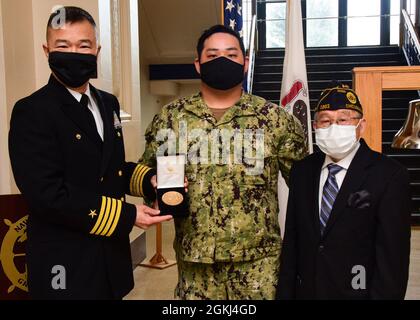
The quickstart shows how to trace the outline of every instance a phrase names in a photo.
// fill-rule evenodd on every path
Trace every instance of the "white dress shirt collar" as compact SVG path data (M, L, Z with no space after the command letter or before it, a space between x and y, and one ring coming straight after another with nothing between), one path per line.
M67 88L67 89L78 102L80 102L82 97L82 93L80 93L69 88ZM92 101L92 96L90 88L90 83L87 87L85 94L87 95L90 101Z
M92 92L90 88L89 84L85 93L88 97L89 99L87 108L91 111L94 118L98 134L99 134L102 140L104 140L104 125L102 117L96 99L92 96ZM68 88L67 89L78 102L80 102L82 97L82 94Z

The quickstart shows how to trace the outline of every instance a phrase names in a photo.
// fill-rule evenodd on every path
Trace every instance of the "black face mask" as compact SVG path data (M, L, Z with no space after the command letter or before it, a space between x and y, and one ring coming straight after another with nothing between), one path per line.
M97 78L97 56L90 54L86 54L63 52L56 52L50 52L49 57L49 64L51 69L60 81L70 88L79 88L92 78Z
M205 63L200 65L201 73L201 77L202 81L210 87L214 89L221 90L228 90L233 88L242 83L244 79L244 66L229 59L225 57L221 57Z

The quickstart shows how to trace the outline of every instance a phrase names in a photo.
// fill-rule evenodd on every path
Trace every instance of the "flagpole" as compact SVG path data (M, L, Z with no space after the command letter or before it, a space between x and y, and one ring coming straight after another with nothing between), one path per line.
M224 25L224 0L221 0L221 23L219 24Z

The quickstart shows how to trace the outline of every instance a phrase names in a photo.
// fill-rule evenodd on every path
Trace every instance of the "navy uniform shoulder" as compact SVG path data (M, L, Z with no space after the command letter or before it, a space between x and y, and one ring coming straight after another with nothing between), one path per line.
M118 103L118 100L116 96L108 92L98 89L96 89L102 99L105 99L107 101L111 101L115 103Z
M113 108L113 109L119 112L120 107L118 99L116 96L108 92L95 88L100 98L107 108L111 104Z
M35 114L39 114L46 111L51 105L45 102L52 98L52 97L47 85L46 85L28 96L21 99L16 102L13 109L13 113L20 112Z
M121 121L121 115L120 106L118 98L114 95L108 92L95 88L103 104L107 109L110 108L112 112L115 112L120 119Z

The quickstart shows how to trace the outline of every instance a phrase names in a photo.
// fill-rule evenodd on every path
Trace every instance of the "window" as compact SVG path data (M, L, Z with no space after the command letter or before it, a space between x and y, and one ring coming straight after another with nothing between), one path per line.
M415 18L416 4L416 0L407 0L407 10L406 10L412 21L413 25L415 24Z
M348 5L347 44L348 46L367 45L380 45L380 26L381 4L381 0L348 0Z
M306 0L307 32L307 47L313 47L338 46L338 6L339 4L338 0Z
M302 7L303 28L306 47L312 47L393 45L400 44L400 26L401 0L291 0L295 1L301 1ZM257 4L259 39L259 48L283 48L285 44L286 18L286 0L256 0ZM416 11L416 0L406 0L408 13L414 23Z
M391 9L390 14L391 12L390 23L390 44L399 44L400 32L400 0L391 0Z
M285 48L285 32L286 24L285 26L286 12L286 2L266 2L266 48Z
M243 39L246 50L247 49L249 48L249 45L251 30L250 31L252 20L252 0L243 0L242 3L242 7L243 27Z

